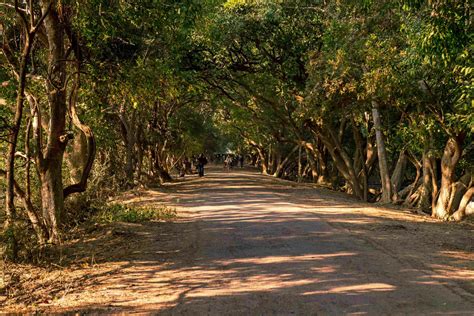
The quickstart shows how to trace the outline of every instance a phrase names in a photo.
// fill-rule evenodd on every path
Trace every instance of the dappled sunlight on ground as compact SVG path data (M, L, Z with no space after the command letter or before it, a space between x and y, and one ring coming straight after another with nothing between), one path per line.
M251 258L239 259L228 261L221 261L216 263L224 264L228 264L243 263L257 265L263 264L278 263L298 261L305 261L322 260L326 258L344 256L352 256L356 254L354 253L342 252L344 253L330 254L309 255L297 256L272 256L260 258Z
M248 311L261 305L261 311L282 304L287 306L280 311L338 313L379 312L405 304L407 312L419 310L448 311L456 305L455 311L464 312L472 307L472 293L452 282L457 279L473 280L472 270L468 270L463 261L429 264L440 257L428 258L422 250L404 251L409 245L402 239L411 235L415 238L419 229L416 224L438 225L436 221L396 210L383 210L353 200L349 197L336 197L329 192L316 192L311 188L290 186L285 182L251 173L223 173L210 171L203 179L192 178L166 185L165 192L145 191L128 201L135 203L164 202L173 204L180 212L184 222L174 224L178 237L183 225L189 233L177 238L179 242L169 244L181 249L154 251L153 256L171 256L160 268L153 267L154 261L134 261L116 279L104 278L104 285L112 282L121 286L101 288L97 293L109 296L116 291L117 297L113 307L131 306L144 309L158 309L164 312L190 314L210 308L216 314ZM134 290L127 300L119 299L127 286L132 286ZM449 257L452 253L441 252L435 255ZM466 256L472 258L472 252L465 252ZM141 253L142 258L152 254Z
M388 291L392 291L396 288L393 286L388 284L376 283L367 283L369 284L364 284L349 286L336 287L329 289L325 291L316 291L304 293L302 294L305 295L323 294L330 293L350 293L354 294L371 292Z
M212 167L203 178L191 177L168 184L161 190L136 191L124 195L120 201L140 205L163 204L176 206L180 219L172 223L152 223L127 228L127 244L116 250L117 255L97 263L95 269L115 268L94 277L95 282L84 291L71 291L53 303L44 305L45 310L75 312L157 312L176 315L279 314L418 314L469 314L474 310L473 227L440 223L428 217L418 216L406 211L374 207L344 195L259 175L252 170L227 172Z

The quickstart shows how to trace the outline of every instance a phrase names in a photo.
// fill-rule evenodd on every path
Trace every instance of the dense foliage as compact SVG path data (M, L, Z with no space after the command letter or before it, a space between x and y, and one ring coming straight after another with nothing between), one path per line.
M473 213L474 122L473 43L472 15L469 1L385 1L357 0L325 1L291 0L124 1L96 0L33 0L0 2L0 34L2 38L2 52L0 56L0 151L5 158L0 162L1 184L5 187L4 240L13 257L20 248L17 231L32 231L28 240L41 246L59 243L68 226L78 221L89 202L121 189L137 185L172 181L172 172L184 158L204 152L210 155L230 149L245 155L266 174L302 181L310 181L348 192L365 201L403 204L421 209L441 219L459 220Z

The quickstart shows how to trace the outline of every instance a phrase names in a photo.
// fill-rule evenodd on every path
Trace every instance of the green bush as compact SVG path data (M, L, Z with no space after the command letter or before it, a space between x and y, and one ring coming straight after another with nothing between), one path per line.
M150 206L144 207L138 207L120 204L109 204L101 208L92 218L93 222L101 223L124 222L136 223L154 220L168 220L176 218L177 214L176 210L167 206L151 207Z

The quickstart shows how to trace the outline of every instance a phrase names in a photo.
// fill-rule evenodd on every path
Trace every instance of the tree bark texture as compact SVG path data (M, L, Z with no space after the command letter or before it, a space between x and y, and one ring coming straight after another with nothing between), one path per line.
M70 149L65 152L65 157L68 165L70 181L73 183L79 182L81 179L83 167L84 167L87 161L87 141L85 135L80 131L79 135L72 140Z
M461 156L462 150L460 142L457 138L452 137L448 139L445 147L441 162L441 186L439 192L439 196L436 202L436 204L432 212L432 216L442 219L445 219L449 214L448 205L453 188L452 185L454 181L455 168Z
M381 117L380 116L378 103L376 101L372 101L372 112L374 123L374 127L376 135L377 149L378 153L380 176L381 177L382 193L381 202L386 203L391 202L392 194L392 190L389 172L388 168L384 137L382 131Z
M404 178L408 159L406 150L402 150L399 155L394 171L392 173L391 180L393 191L393 193L399 195L396 193L400 190L401 190Z
M278 163L275 169L275 171L273 175L275 177L281 177L282 175L283 170L284 166L288 163L290 157L298 150L299 146L297 145L298 146L294 146L290 152L285 158L286 159L281 160L281 154L279 154Z
M460 202L458 210L451 216L451 219L454 220L458 221L463 219L467 216L472 215L474 215L474 207L468 208L468 205L473 203L474 191L474 187L470 187L463 196L461 201Z
M340 142L341 136L337 133L332 125L328 122L318 124L312 121L308 121L307 123L315 135L315 138L320 139L328 150L337 169L347 182L354 195L358 198L362 200L364 199L364 195L360 183L358 175L355 170L353 162Z

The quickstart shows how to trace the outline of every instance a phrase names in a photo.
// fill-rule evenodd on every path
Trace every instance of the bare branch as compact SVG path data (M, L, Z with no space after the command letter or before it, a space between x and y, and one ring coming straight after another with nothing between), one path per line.
M87 187L87 182L95 159L96 149L96 144L94 135L91 128L81 122L78 115L76 106L80 84L81 66L81 53L79 45L76 38L70 29L67 31L68 35L72 44L76 59L77 59L76 64L77 69L75 73L77 76L74 86L72 88L69 98L69 115L74 125L83 133L86 138L88 155L87 160L82 173L80 181L67 187L63 191L64 198L65 198L74 193L84 192Z
M47 8L42 14L42 15L35 25L33 26L32 24L32 28L30 32L31 33L35 33L49 13L51 9L52 5L52 1L50 1Z
M28 2L28 6L30 13L29 11L30 17L30 25L33 26L34 24L34 19L33 4L33 0L29 0Z
M13 9L17 9L14 7L16 6L8 3L0 3L0 6L2 6ZM23 9L18 7L18 10L20 10L24 12L25 14L26 12L27 11Z

